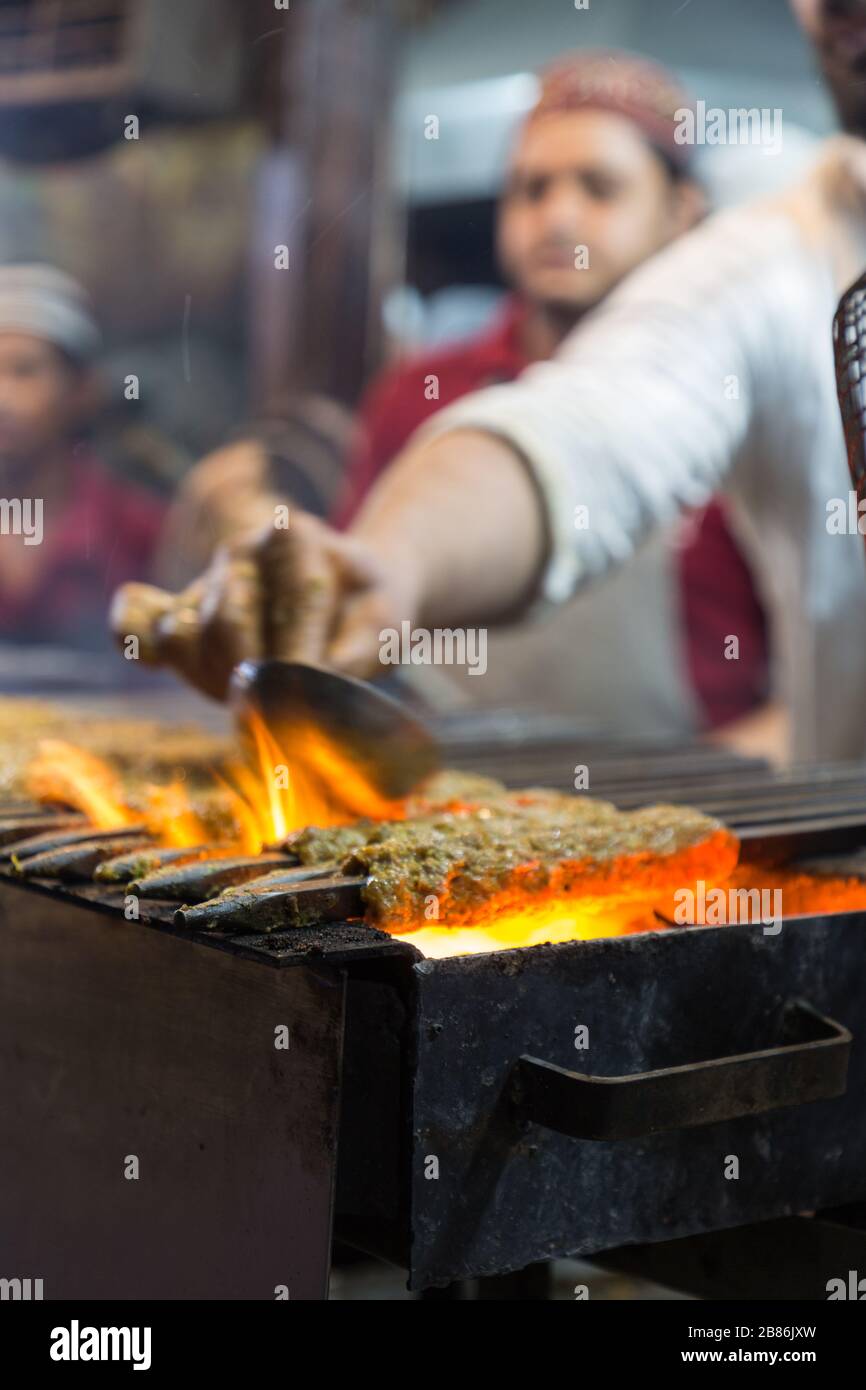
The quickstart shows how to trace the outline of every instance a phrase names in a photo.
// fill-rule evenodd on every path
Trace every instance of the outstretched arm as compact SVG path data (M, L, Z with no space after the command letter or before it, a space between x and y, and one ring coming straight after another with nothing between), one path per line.
M765 230L723 225L710 236L704 230L639 274L567 342L557 360L535 366L516 383L474 394L436 416L380 479L345 537L299 513L287 529L244 540L215 564L184 607L180 633L170 611L161 613L148 646L214 694L222 694L231 665L241 657L264 655L329 662L352 673L376 673L381 629L401 623L476 624L507 617L539 597L561 602L586 582L628 559L652 527L711 497L747 437L761 388L761 362L769 373L781 354L770 324L781 294L776 274L790 274L790 258L768 256ZM115 628L130 631L122 594L115 611Z

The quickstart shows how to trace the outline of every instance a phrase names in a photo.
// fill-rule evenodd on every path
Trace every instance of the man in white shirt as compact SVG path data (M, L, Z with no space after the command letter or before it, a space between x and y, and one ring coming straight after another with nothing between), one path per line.
M180 600L155 599L145 622L150 651L217 695L236 659L263 654L328 661L344 670L366 674L378 669L383 629L485 624L559 602L626 561L654 528L727 487L754 542L751 553L771 609L779 664L777 690L791 707L796 758L866 755L866 563L858 528L842 521L850 489L834 381L831 323L838 297L866 266L866 0L791 0L814 40L848 134L828 143L816 169L788 195L713 218L625 282L551 361L534 366L515 383L478 392L437 415L384 475L345 537L304 516L220 557L211 571ZM121 633L138 630L123 600L116 606L115 625Z

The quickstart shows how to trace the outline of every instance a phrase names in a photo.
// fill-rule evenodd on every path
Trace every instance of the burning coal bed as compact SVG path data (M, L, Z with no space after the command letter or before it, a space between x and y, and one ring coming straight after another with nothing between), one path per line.
M208 784L194 788L183 775L169 783L130 785L114 766L68 743L46 740L32 761L26 781L34 801L0 806L0 865L4 872L34 884L102 894L129 920L155 915L191 932L267 933L288 928L360 921L413 944L424 956L443 957L687 926L710 926L760 922L772 934L785 917L866 909L866 858L761 866L738 863L738 841L719 821L685 807L657 806L622 813L609 803L540 789L512 793L493 779L441 772L404 803L384 802L316 730L297 731L290 760L261 723L251 727L244 755L213 771Z

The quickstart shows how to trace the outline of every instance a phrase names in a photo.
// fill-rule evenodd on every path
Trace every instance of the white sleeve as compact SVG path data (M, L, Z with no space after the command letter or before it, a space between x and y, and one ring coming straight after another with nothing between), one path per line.
M467 397L436 415L423 429L427 436L458 428L480 429L506 439L523 457L533 472L546 510L551 553L539 596L554 603L568 599L581 584L628 558L651 528L674 517L681 508L707 502L724 478L747 439L768 376L778 372L786 283L801 270L803 246L792 224L780 215L739 210L716 217L633 275L570 335L554 359L531 367L514 384L492 387Z

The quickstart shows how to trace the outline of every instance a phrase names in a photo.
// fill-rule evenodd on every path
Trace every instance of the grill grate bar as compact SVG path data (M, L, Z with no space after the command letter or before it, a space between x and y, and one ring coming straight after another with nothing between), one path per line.
M821 777L813 781L804 777L767 778L756 779L728 777L717 779L701 779L695 782L688 779L660 778L649 784L638 778L609 782L604 777L594 776L590 768L590 781L593 794L600 795L600 787L608 789L611 795L638 795L660 799L667 794L679 792L695 797L717 796L736 797L744 800L771 798L787 800L797 797L808 800L858 792L866 798L866 770L861 770L848 776L840 776L835 782Z
M775 797L757 798L720 797L677 794L656 798L671 803L691 806L724 820L734 829L737 825L785 819L802 819L808 814L846 815L858 812L866 816L866 791L855 795L830 797L818 796L806 802L801 798L780 799ZM621 810L632 810L653 802L645 796L617 797L616 804Z

